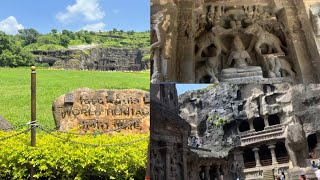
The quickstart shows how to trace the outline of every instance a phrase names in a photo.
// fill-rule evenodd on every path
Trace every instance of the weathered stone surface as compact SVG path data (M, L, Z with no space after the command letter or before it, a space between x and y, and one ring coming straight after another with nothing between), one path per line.
M297 117L302 120L304 128L305 131L307 136L311 134L313 134L320 131L320 105L319 107L320 99L320 85L310 85L306 86L302 85L297 85L299 86L295 86L292 96L294 97L293 106L293 108Z
M188 175L187 167L188 145L188 137L190 133L190 125L178 115L178 101L177 92L174 84L153 84L151 87L151 119L150 146L150 173L151 179L171 179L180 180L187 179Z
M83 50L71 49L66 50L48 51L32 51L35 56L35 61L38 63L47 63L51 66L57 68L71 69L94 70L106 71L109 70L132 70L137 71L147 69L151 66L141 58L149 52L146 50L133 49L115 48L96 47L87 49Z
M4 118L0 116L0 130L8 131L13 129L12 125Z
M150 120L149 122L150 106L150 96L148 92L137 90L91 90L87 88L82 88L61 96L53 102L53 114L57 128L60 130L67 131L71 129L77 129L81 131L92 131L96 130L104 132L111 132L115 130L123 130L136 133L142 133L149 132Z
M220 81L222 82L226 82L234 84L237 83L241 82L243 83L252 81L257 82L258 82L262 81L263 77L263 75L261 67L249 66L250 67L238 68L230 68L222 70L221 73Z
M259 0L230 0L226 1L210 0L193 1L189 0L151 0L151 44L152 83L165 82L192 83L216 83L223 81L235 83L240 79L229 81L224 78L220 78L222 71L229 68L249 66L260 66L264 73L262 78L243 78L241 83L254 83L263 81L268 83L287 82L289 78L292 83L317 83L320 79L320 69L319 11L319 4L313 0Z
M192 135L199 137L199 140L202 147L210 149L215 153L222 157L227 157L230 150L235 146L240 144L239 138L235 136L237 131L236 125L232 123L225 131L221 128L217 128L213 125L218 120L218 116L226 121L230 121L234 116L237 112L234 112L237 106L236 100L238 87L234 85L225 84L217 86L212 86L201 90L195 91L190 91L183 94L179 96L180 116L197 128L193 128Z
M306 160L308 157L308 151L307 138L302 126L302 124L298 123L297 124L289 125L287 131L286 141L285 141L288 153L289 153L293 166L294 167L306 167Z
M292 174L297 169L305 171L306 163L306 159L308 159L308 153L316 153L320 155L319 141L307 139L310 135L315 135L319 138L320 125L319 116L320 100L319 96L320 92L320 85L307 85L273 84L246 84L240 85L220 84L194 91L189 91L179 96L179 102L180 116L186 120L191 126L191 136L195 136L199 139L197 143L203 148L211 150L212 155L205 158L222 157L227 158L228 164L227 168L232 170L225 175L224 179L234 179L232 168L238 164L248 179L254 179L265 178L267 169L274 169L277 176L283 172ZM243 164L248 152L253 150L257 152L261 153L261 144L266 144L269 150L273 155L268 158L273 161L269 165L263 164L252 169ZM277 162L277 158L284 156L278 154L286 153L289 158L289 163ZM244 122L248 122L248 129L244 131L239 128ZM281 143L283 153L278 149L276 154L272 149L279 148ZM263 125L262 129L257 129L257 122ZM202 158L203 153L194 151ZM317 143L316 147L310 144ZM278 122L272 121L278 118ZM294 167L293 171L287 171ZM242 159L234 157L242 157ZM258 153L256 158L259 158Z

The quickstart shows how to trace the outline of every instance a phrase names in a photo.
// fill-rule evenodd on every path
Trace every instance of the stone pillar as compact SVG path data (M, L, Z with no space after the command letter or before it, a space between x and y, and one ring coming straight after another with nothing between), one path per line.
M194 1L192 0L182 0L178 2L178 27L177 50L177 65L176 69L177 77L177 81L180 83L195 83L195 65L194 42L193 32L194 26L193 17Z
M234 153L234 161L238 162L241 167L243 168L244 166L244 160L243 156L244 152L242 151L238 151Z
M254 152L256 163L256 167L260 167L261 166L259 154L259 148L254 148L252 151Z
M184 180L188 180L189 179L188 174L187 158L188 148L188 134L184 134L183 139L183 150L182 148L183 153L182 151L183 155L182 157L183 163L183 178Z
M220 165L219 163L216 167L216 169L217 179L220 180L221 173L220 172Z
M249 119L251 120L248 120L251 132L252 131L254 131L255 130L253 124L253 119Z
M210 180L210 166L205 166L205 178L206 180Z
M294 64L294 68L297 73L296 77L300 83L310 84L312 83L316 83L319 81L320 77L319 71L315 71L320 68L320 58L318 50L316 44L315 40L312 36L314 35L311 25L310 21L307 16L306 10L303 6L303 0L285 0L287 1L279 0L274 0L276 7L284 7L278 15L280 21L286 28L286 37L288 49L288 53L290 54L292 64Z
M274 165L278 164L276 157L275 148L276 146L272 144L273 145L269 145L268 148L270 149L272 158L272 165Z
M171 172L170 174L171 170L170 172L171 166L171 162L170 164L171 158L172 148L172 144L167 144L166 149L166 168L165 166L166 177L165 175L166 179L170 179L170 176Z
M270 116L266 115L264 116L263 116L265 127L268 127L269 125L268 117Z

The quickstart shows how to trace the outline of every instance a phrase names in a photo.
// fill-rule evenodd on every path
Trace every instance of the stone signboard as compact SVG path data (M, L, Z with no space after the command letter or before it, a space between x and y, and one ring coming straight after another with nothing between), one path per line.
M11 130L13 129L12 125L4 118L0 116L0 130L6 131Z
M71 129L78 129L83 132L87 132L100 131L105 133L109 132L130 131L128 132L141 133L148 132L150 124L149 117L150 101L149 92L138 90L91 90L87 88L82 88L61 96L53 102L53 114L57 128L63 131L67 131Z

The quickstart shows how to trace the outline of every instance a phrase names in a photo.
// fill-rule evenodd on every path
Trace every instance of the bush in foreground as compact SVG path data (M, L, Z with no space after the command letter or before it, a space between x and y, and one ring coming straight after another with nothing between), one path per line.
M106 147L102 146L96 147L76 144L59 139L49 134L42 133L37 133L37 147L30 147L30 133L25 134L9 139L0 142L0 179L26 179L30 178L30 165L34 166L36 171L35 177L38 179L92 179L144 179L148 144L148 139L132 144L121 146L110 146ZM133 141L142 138L148 138L148 134L143 135L139 134L134 135L130 134L96 135L83 135L83 136L63 134L55 132L53 134L73 141L94 144L112 144ZM16 133L16 132L5 133L0 131L0 139Z

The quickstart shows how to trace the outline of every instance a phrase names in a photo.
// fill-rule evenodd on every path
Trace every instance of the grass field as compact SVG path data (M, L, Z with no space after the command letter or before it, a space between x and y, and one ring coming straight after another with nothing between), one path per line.
M84 71L48 70L50 69L37 69L37 121L42 124L53 128L55 126L52 114L52 102L61 95L79 88L86 87L93 89L139 89L149 91L149 72L106 72ZM30 68L18 68L14 69L6 68L0 68L0 115L6 118L14 126L22 124L30 121L30 72L31 72Z

